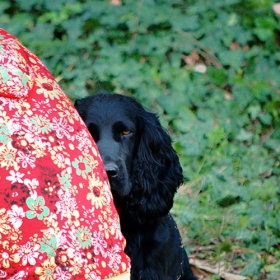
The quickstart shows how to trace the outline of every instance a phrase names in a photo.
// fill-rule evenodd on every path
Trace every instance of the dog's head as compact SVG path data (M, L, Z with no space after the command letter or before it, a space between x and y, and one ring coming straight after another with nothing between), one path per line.
M106 170L108 175L113 195L117 206L123 207L133 215L143 218L155 217L167 214L173 205L173 197L178 187L183 181L182 170L176 153L172 147L170 137L162 127L156 115L145 110L142 105L132 98L116 94L98 94L98 95L75 101L75 106L81 116L85 122L99 149Z

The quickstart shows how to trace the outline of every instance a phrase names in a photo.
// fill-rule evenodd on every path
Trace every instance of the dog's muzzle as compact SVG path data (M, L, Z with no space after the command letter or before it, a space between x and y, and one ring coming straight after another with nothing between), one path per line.
M110 180L111 179L115 179L117 178L119 173L119 169L117 165L114 163L110 162L110 163L105 164L105 169Z

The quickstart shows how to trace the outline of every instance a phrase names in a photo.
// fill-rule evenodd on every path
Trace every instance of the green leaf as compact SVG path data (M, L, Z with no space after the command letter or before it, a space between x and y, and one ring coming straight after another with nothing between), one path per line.
M66 21L62 23L62 25L65 29L67 33L70 38L76 40L82 33L82 27L84 23L79 20L81 19L72 19L67 21Z
M226 239L226 240L219 244L219 250L222 252L232 252L232 242L228 239Z
M250 106L248 109L248 113L249 113L252 120L256 120L256 119L260 113L261 111L261 106L259 105L255 105L257 106Z
M31 8L38 5L42 5L43 1L41 0L16 0L16 1L23 10L27 11L31 10Z
M255 23L257 27L253 30L254 33L260 40L265 41L269 39L273 36L273 32L276 27L277 27L277 23L273 17L264 17L262 18L260 17L255 19Z
M56 0L54 1L45 1L44 4L48 10L54 11L54 10L58 11L63 9L65 6L65 5L69 8L70 6L72 10L72 7L75 7L80 4L78 3L77 2L75 6L75 0Z
M260 114L258 117L261 122L266 125L270 125L273 119L271 115L268 113L264 113L266 114Z
M211 126L207 123L194 123L190 131L186 134L182 136L178 137L179 142L181 146L185 148L185 151L188 156L200 156L205 148L207 143L205 137L211 128Z
M209 145L210 147L214 147L227 137L225 131L223 127L213 127L215 128L211 131L206 134L208 135L206 135L209 141Z
M241 129L239 133L236 137L236 140L243 142L241 141L247 141L252 140L253 136L253 133L251 132L246 131L245 129Z
M280 154L280 140L276 139L273 139L270 138L266 139L266 140L264 144L265 146L273 150L275 153Z
M261 260L259 259L257 255L253 255L253 257L249 260L248 264L244 267L240 274L245 276L249 276L260 275L260 271L263 266L263 264Z
M207 73L209 77L213 82L215 84L219 86L221 86L225 84L227 79L226 73L225 69L221 68L208 67L207 69Z
M178 19L178 15L175 15L174 18L171 18L171 22L173 27L175 30L180 29L188 31L195 30L199 28L200 27L198 15L190 15L192 16L185 15L181 15Z
M9 8L11 4L9 2L5 2L1 1L0 4L0 14L5 14L4 11L5 10Z
M256 28L254 31L254 33L260 40L265 42L266 40L270 39L273 35L273 31L269 29L263 28Z
M198 122L196 118L194 113L188 108L184 106L180 109L178 117L174 120L173 124L176 129L182 133L184 133L190 131L195 122Z
M196 219L196 213L193 211L189 209L188 210L181 212L179 218L179 223L186 225L187 225L192 221L195 219Z
M249 219L248 216L244 215L240 215L238 218L239 223L242 229L246 229L247 228Z
M242 50L238 49L237 50L231 51L224 51L219 54L219 56L221 63L225 66L230 66L236 69L241 67L244 59L244 53Z
M179 109L182 105L183 110L187 110L188 109L184 109L184 105L186 102L187 98L184 94L180 94L180 92L176 93L178 94L173 93L165 95L161 95L161 96L157 98L157 101L163 108L167 113L173 116L173 117L178 115L178 107ZM183 111L182 112L183 115Z
M240 241L247 242L251 242L253 238L254 235L252 231L244 229L240 229L242 230L237 230L236 234L235 235L235 239Z

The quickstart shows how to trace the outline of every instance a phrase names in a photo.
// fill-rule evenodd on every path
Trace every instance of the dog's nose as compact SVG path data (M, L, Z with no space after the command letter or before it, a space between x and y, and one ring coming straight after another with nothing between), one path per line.
M118 175L119 170L116 164L112 163L107 164L105 165L105 169L107 173L109 178L113 178L112 179L117 177Z

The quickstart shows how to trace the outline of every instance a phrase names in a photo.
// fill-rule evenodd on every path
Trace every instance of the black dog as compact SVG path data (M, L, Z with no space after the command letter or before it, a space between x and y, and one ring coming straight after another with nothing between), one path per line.
M121 229L127 241L127 245L125 251L132 261L131 280L156 280L197 279L191 270L187 255L182 245L180 235L172 216L168 213L173 205L174 194L183 180L182 171L178 157L171 145L171 139L160 124L155 114L146 111L138 102L131 98L117 94L109 94L104 93L76 101L75 106L83 119L97 144L108 175L115 203L120 215Z

